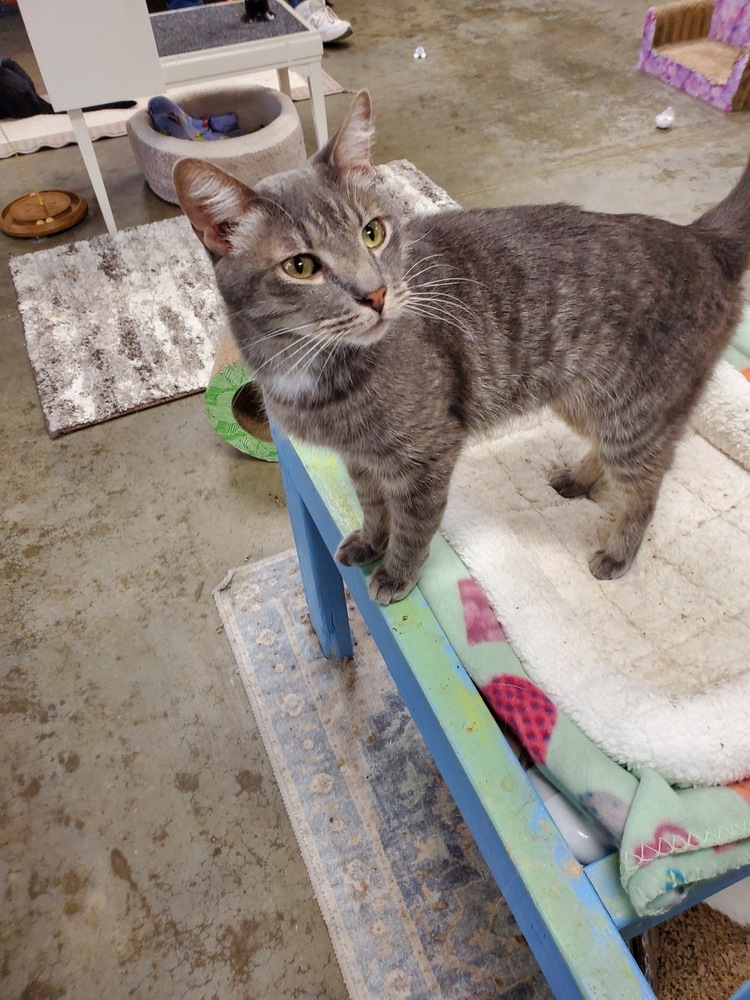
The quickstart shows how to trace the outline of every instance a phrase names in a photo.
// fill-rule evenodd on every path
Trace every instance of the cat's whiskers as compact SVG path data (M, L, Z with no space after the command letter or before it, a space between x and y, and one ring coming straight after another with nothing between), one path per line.
M466 317L451 311L444 302L435 301L429 296L423 298L413 295L402 309L405 316L419 316L423 319L427 319L439 323L446 323L462 333L469 340L475 340L475 332L467 321ZM479 325L479 319L473 312L470 317Z
M295 368L304 363L308 358L313 363L318 353L327 347L333 347L342 340L349 329L344 320L339 318L320 321L314 325L311 334L301 340L299 348L294 354L298 356L294 363Z
M304 347L306 347L308 342L304 340L300 340L286 345L270 357L265 359L261 364L255 367L256 374L261 372L280 358L286 353L293 351L295 355ZM284 360L290 360L289 358Z
M417 244L431 235L435 228L433 227L427 231L420 236L415 239L405 240L404 243L404 248L410 248L417 245Z
M424 275L428 275L430 271L443 266L444 265L438 263L426 266L421 270L413 274L408 274L404 275L403 279L410 288L420 288L424 281L418 280ZM437 280L444 280L442 279L434 279Z
M272 310L268 312L257 311L251 312L245 305L235 310L226 310L224 315L227 322L231 324L238 319L243 326L245 322L252 323L254 327L261 323L265 326L269 325L275 322L281 322L284 317L284 313L277 310ZM298 326L289 328L290 333L304 326L309 324L309 321ZM288 329L285 327L277 327L276 330L283 330Z
M319 341L315 344L316 350L307 354L299 363L295 365L296 373L303 376L310 374L313 366L325 349L330 348L328 355L324 360L320 370L316 373L319 381L327 364L335 354L335 347L344 340L341 335L337 336L329 336Z
M437 285L443 285L452 286L459 283L470 283L478 286L486 291L488 286L479 280L465 277L456 276L456 277L441 279L432 279L429 281L419 283L419 289Z
M317 340L306 346L307 350L300 355L288 371L284 372L285 377L305 375L309 374L312 366L320 355L329 345L328 341L324 340Z
M477 280L461 276L458 267L445 259L443 253L436 253L417 259L404 274L404 280L409 279L414 280L422 274L434 269L440 267L453 272L452 276L434 280L449 283L461 281L474 283L482 287L487 287ZM438 263L431 264L427 267L413 275L414 268L436 258L438 259Z
M313 327L313 334L306 336L297 336L291 343L287 344L278 351L265 360L255 371L259 371L271 364L285 354L291 352L289 357L283 361L289 361L308 348L311 342L316 343L315 331ZM310 322L294 329L301 329L314 326Z
M305 339L305 346L309 345L312 351L317 347L325 347L335 343L340 338L335 332L333 333L327 330L321 329L321 325L318 325L313 335Z
M459 282L464 281L478 285L482 289L486 290L486 286L479 282L472 279L448 278L431 278L428 280L422 281L407 285L413 294L417 294L427 292L431 294L439 293L444 295L448 295L465 304L463 298L457 295L453 295L453 290L457 293L462 290L458 287Z
M294 327L279 327L254 340L253 344L260 344L283 336L295 334L302 330L308 330L307 334L295 337L291 343L285 346L263 364L267 364L288 351L292 351L296 354L302 349L307 347L311 342L318 342L337 332L329 329L331 323L338 323L338 321L325 320L317 323L309 321Z
M412 293L403 309L404 312L413 314L418 308L422 315L440 321L449 322L462 331L473 340L475 335L473 327L481 329L481 319L472 309L453 297L432 293Z
M366 334L371 324L368 320L372 315L371 310L360 308L356 311L350 312L325 321L319 325L321 330L328 335L355 342L358 335ZM392 308L399 309L399 300L396 293L392 294Z
M317 353L326 346L317 341L306 341L297 346L295 359L286 359L281 368L274 372L267 372L266 376L277 383L286 383L287 391L290 384L296 381L300 386L308 370L304 363L313 355L312 361Z
M426 261L438 259L442 261L444 266L448 266L444 259L444 254L441 252L437 252L425 255L414 260L411 266L407 271L407 274L415 267L426 262Z
M433 254L419 259L412 264L407 270L402 277L403 281L415 280L423 274L440 267L444 268L450 266L440 259L437 263L427 264L427 261L436 258L441 258L442 254ZM414 268L424 264L428 265L421 270L413 274Z
M454 322L462 326L469 337L473 340L482 327L481 319L469 309L459 309L455 303L431 299L423 303L417 300L417 304L423 307L430 307L439 314L452 318Z
M341 329L348 329L351 324L348 316L336 316L321 322L318 328L326 335L337 335Z
M413 283L406 286L410 296L425 300L429 298L446 302L451 302L463 311L470 312L479 323L479 316L464 300L460 295L454 294L452 290L458 291L455 279L436 279Z
M254 343L258 344L286 335L290 335L307 328L313 325L310 320L295 327L280 327L254 340ZM303 336L302 339L309 339ZM300 339L295 337L295 341Z
M334 344L334 348L329 351L328 356L324 360L318 373L318 380L320 381L325 373L325 369L332 359L336 356L335 346Z
M431 310L424 304L410 303L402 309L405 315L413 316L417 316L427 319L445 323L457 329L471 339L473 339L473 335L465 323L463 323L457 318L449 315L443 312Z
M480 317L473 308L469 306L460 298L446 291L438 291L434 290L424 291L421 289L413 291L410 296L418 300L422 299L426 301L431 301L450 304L464 312L480 322Z

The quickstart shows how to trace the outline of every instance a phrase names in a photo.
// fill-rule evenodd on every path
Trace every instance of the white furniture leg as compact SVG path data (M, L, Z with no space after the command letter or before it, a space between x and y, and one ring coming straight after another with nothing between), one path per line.
M276 72L279 90L291 98L291 87L289 69L285 67L277 68Z
M67 113L78 145L110 236L116 236L117 230L99 165L94 150L92 141L81 109L69 109Z
M328 138L328 134L321 64L317 62L306 65L302 70L307 78L310 91L314 127L318 150L324 145Z

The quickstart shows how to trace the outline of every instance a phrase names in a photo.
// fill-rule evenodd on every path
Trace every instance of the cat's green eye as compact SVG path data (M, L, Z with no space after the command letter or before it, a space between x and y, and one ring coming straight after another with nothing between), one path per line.
M372 249L381 245L385 238L386 231L383 223L380 219L376 218L366 224L362 230L362 234L364 242L367 247Z
M281 266L285 273L294 278L307 279L311 277L320 270L320 264L315 258L307 254L298 254L283 261Z

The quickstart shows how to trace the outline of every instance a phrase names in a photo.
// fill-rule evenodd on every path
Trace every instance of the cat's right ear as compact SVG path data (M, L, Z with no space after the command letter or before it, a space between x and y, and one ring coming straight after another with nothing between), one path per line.
M173 168L173 179L178 201L200 240L208 250L223 256L231 252L229 237L238 220L256 200L254 192L239 180L209 161L197 158L186 158L178 161Z
M332 138L312 159L326 163L344 173L348 171L370 172L372 168L370 149L374 133L371 102L368 90L361 90L355 96L344 120L338 131Z

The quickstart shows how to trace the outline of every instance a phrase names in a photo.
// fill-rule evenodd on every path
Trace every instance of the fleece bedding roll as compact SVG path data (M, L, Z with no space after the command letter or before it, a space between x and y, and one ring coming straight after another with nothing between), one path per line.
M600 582L589 573L588 559L609 521L609 510L590 499L563 500L548 483L549 470L576 461L588 445L548 412L466 449L458 464L443 525L445 534L489 599L529 677L608 757L633 771L651 769L674 787L723 785L750 780L750 593L747 585L750 562L750 386L738 371L722 361L697 405L663 483L656 511L635 563L621 580Z
M277 461L277 451L273 442L260 388L246 368L230 332L226 328L220 339L212 372L205 394L205 405L210 422L220 436L238 450L255 458L267 461Z

